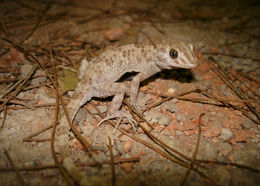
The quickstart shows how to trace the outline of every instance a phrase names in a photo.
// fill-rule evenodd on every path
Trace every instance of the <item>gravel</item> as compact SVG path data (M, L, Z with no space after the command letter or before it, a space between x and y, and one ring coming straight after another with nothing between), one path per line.
M225 142L230 140L233 136L233 131L232 133L231 129L227 128L222 128L221 134L219 138L223 141Z

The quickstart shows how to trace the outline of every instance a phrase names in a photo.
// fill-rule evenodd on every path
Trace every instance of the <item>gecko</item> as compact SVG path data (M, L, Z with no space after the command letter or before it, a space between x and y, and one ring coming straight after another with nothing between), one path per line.
M168 70L178 68L190 69L195 67L198 65L198 61L194 53L192 44L185 42L170 42L168 43L162 43L155 45L144 45L130 44L112 48L106 50L97 57L86 63L82 63L80 70L80 80L67 106L67 110L69 111L69 119L72 121L80 108L94 97L100 97L98 98L113 96L111 104L106 117L99 122L98 125L109 119L118 118L117 127L123 118L127 118L133 126L135 122L130 114L120 109L125 94L129 91L130 93L130 102L135 108L139 109L137 102L137 98L140 82L163 70ZM129 72L136 72L137 74L133 78L129 89L123 82L117 82L124 74ZM60 122L61 127L63 127L63 132L59 133L63 135L69 131L66 118L64 115Z

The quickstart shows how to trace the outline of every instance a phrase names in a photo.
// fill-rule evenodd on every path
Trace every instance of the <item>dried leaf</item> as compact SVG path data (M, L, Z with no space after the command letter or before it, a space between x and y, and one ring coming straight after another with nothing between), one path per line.
M75 90L77 86L78 81L79 81L77 77L77 74L74 72L67 69L64 69L61 73L63 74L58 78L58 82L63 93L64 92L72 90Z

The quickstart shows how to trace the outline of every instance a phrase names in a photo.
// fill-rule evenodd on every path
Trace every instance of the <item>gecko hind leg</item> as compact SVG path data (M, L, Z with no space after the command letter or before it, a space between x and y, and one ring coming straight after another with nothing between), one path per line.
M102 124L104 121L115 118L119 118L119 119L116 125L115 130L116 130L123 118L127 118L129 122L132 126L135 131L135 125L137 125L136 121L132 118L131 114L128 113L124 111L120 110L119 110L122 104L123 99L125 94L125 91L121 91L114 95L109 111L108 115L98 123L98 126ZM124 85L120 83L120 85L118 82L117 86L123 86L125 86ZM121 87L121 90L126 90L126 88L123 88Z

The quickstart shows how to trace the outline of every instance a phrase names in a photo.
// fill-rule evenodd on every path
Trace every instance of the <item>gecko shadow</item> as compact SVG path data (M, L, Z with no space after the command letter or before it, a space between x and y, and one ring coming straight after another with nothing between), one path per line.
M183 69L179 68L181 69L164 70L152 76L141 82L141 86L146 85L150 82L154 81L156 79L160 78L166 80L173 80L178 81L183 83L187 83L191 82L195 80L193 72L190 71L190 69ZM116 82L131 81L136 74L139 74L135 72L129 72L131 73L126 73Z
M195 80L193 73L188 69L183 69L179 68L181 69L164 70L152 76L145 80L140 83L140 87L143 86L147 85L150 82L152 82L159 78L166 80L171 80L178 81L182 83L189 83ZM116 82L132 81L133 77L138 74L137 72L127 72L118 80ZM109 96L109 97L100 98L94 97L91 99L98 100L102 100L103 102L110 101L112 100L113 96Z
M183 83L188 83L194 81L195 79L193 72L192 73L190 69L174 69L170 70L167 70L163 71L156 75L160 75L160 76L162 79L179 81Z

